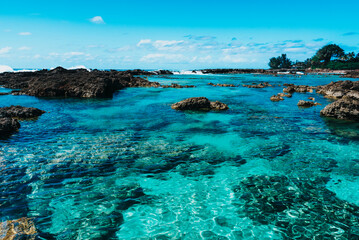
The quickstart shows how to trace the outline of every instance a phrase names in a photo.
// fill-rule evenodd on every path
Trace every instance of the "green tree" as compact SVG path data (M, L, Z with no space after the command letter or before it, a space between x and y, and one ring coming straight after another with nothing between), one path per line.
M318 50L315 56L319 61L324 63L324 65L328 64L334 57L336 58L340 58L344 56L344 50L337 45L335 44L329 44Z
M286 54L282 54L282 55L276 58L274 57L270 59L269 65L271 69L289 68L291 68L292 64L293 64L291 60L287 58Z

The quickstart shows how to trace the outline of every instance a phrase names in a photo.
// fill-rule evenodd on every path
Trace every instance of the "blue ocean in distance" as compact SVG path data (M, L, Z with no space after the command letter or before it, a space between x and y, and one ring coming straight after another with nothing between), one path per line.
M20 130L9 138L0 140L0 221L29 217L33 219L38 230L47 239L303 239L348 239L359 234L359 227L349 221L358 222L357 208L359 201L359 124L322 118L319 111L332 101L314 93L294 93L292 97L280 102L271 102L269 97L282 91L284 83L315 86L346 79L330 75L277 76L246 74L212 75L180 75L149 76L148 80L168 84L195 85L197 88L129 88L118 91L109 99L39 98L28 96L0 95L0 107L14 105L39 108L47 112L36 120L22 121ZM229 110L221 112L182 112L171 109L171 104L187 98L201 96L228 104ZM297 108L297 102L313 96L321 105L305 109ZM274 87L252 90L241 85L270 81ZM239 87L209 87L208 82L240 85ZM11 91L1 87L0 92Z

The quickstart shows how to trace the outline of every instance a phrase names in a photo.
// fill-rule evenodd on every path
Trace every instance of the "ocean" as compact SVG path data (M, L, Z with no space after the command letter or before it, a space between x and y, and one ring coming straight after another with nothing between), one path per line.
M315 86L341 80L338 76L322 75L276 76L248 74L207 75L173 75L149 76L148 80L168 84L195 85L197 88L129 88L118 91L109 99L39 98L28 96L0 95L0 107L15 105L38 108L47 112L35 120L21 122L21 128L9 138L0 140L0 221L30 217L43 239L269 239L354 239L359 235L358 219L359 214L359 123L322 118L319 111L332 101L314 93L294 93L292 97L279 102L271 102L269 97L282 91L284 83ZM179 111L171 109L171 104L187 98L202 96L228 104L230 110L205 112ZM306 100L312 96L320 105L304 109L297 106L298 100ZM259 89L241 87L249 83L268 82L276 86ZM208 82L241 85L238 87L212 87ZM1 87L0 92L11 91Z

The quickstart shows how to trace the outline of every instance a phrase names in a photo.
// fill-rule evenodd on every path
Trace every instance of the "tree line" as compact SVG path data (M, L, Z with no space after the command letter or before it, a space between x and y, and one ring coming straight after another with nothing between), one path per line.
M355 55L355 53L353 52L346 53L342 48L335 44L330 44L325 46L318 50L314 56L303 61L296 61L294 62L289 59L285 53L280 56L271 58L269 62L269 67L272 69L290 69L288 68L305 69L310 68L314 69L319 68L323 68L337 70L348 70L359 69L359 53Z

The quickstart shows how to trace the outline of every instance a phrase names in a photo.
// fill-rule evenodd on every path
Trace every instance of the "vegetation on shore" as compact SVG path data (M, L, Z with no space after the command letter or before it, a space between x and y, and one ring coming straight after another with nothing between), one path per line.
M268 66L272 69L280 69L284 68L289 69L289 68L302 69L313 68L311 69L322 68L336 70L352 70L359 69L359 52L356 56L354 52L345 53L342 48L335 44L330 44L320 48L317 52L313 57L301 62L297 61L294 62L287 58L286 54L282 54L281 56L271 58Z

